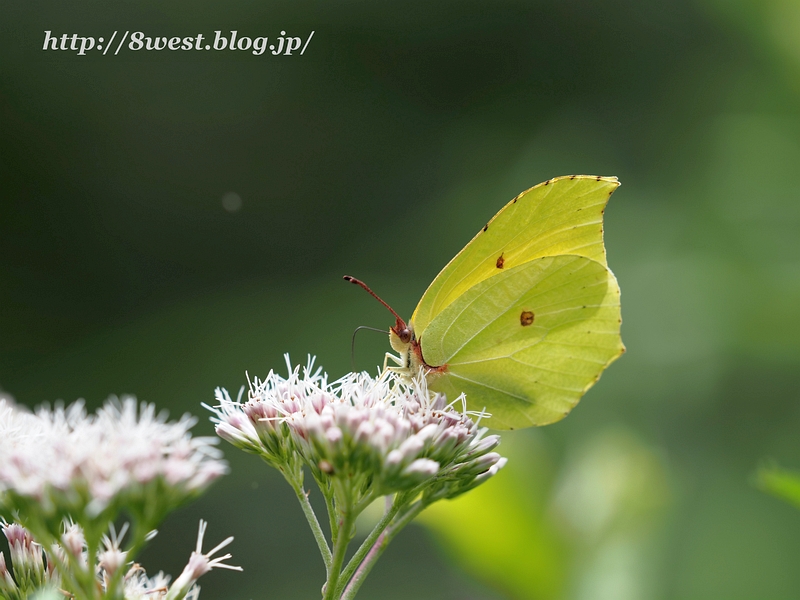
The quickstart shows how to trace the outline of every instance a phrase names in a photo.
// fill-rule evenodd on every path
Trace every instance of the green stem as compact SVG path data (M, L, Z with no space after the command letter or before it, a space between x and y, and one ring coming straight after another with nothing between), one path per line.
M332 489L329 481L322 480L315 475L313 476L325 500L329 521L329 525L331 533L331 544L335 545L338 535L338 528L335 517L335 508Z
M374 566L377 560L385 550L391 540L428 505L418 501L406 512L402 515L398 521L382 533L370 549L367 555L361 563L342 594L339 600L352 600L366 577Z
M342 521L339 527L338 535L334 547L332 561L323 597L323 600L337 600L338 585L348 545L351 538L351 532L354 520L353 512L349 504L342 512Z
M370 504L375 501L377 497L373 494L369 494L369 495L362 499L356 506L353 513L357 516L361 514Z
M88 584L89 593L86 598L95 598L94 590L96 587L96 581L94 575L94 570L97 560L97 545L87 540L87 556L88 574L89 580L84 582L84 584Z
M328 577L330 577L332 556L331 551L312 506L311 505L307 494L304 490L302 485L292 480L287 477L295 492L314 536L323 559Z
M79 563L71 555L69 558L69 564L64 564L59 558L54 556L52 558L57 570L61 577L61 587L70 590L75 590L76 592L82 589L82 585L79 580L75 577L75 573L81 570Z
M343 571L340 580L340 592L349 581L360 564L394 517L396 516L403 503L395 501L389 506L381 519L372 530L368 537L364 540Z

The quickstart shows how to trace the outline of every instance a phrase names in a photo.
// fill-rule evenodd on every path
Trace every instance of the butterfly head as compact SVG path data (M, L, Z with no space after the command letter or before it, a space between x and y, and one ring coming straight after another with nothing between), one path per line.
M403 321L400 317L396 317L396 321L395 326L391 327L389 332L390 338L390 343L392 347L396 352L401 353L408 352L410 346L415 339L415 338L412 328Z
M384 301L376 294L363 282L351 276L344 276L345 280L361 287L377 300L392 313L396 320L395 325L390 328L390 342L395 351L400 352L407 351L409 346L415 339L412 328Z
M388 309L396 319L394 326L390 327L389 333L391 348L398 353L400 368L405 369L411 368L415 371L421 366L431 369L442 369L446 367L431 367L423 360L420 344L415 335L411 324L407 324L389 305L378 296L363 282L351 276L344 276L345 280L361 287Z

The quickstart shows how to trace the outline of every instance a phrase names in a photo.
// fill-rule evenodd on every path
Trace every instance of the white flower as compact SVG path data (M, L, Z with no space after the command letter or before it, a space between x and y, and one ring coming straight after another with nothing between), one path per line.
M154 577L150 578L142 567L138 564L134 564L125 576L124 583L124 594L125 600L163 600L169 588L170 577L162 572L157 573Z
M109 533L102 536L102 550L98 553L91 572L97 583L92 588L91 598L117 597L121 590L123 600L198 600L199 588L195 584L198 578L215 567L241 571L241 567L224 564L231 554L211 558L220 550L232 542L233 538L229 537L207 553L202 554L202 545L207 523L201 520L196 548L181 576L170 586L170 577L160 572L150 579L141 566L128 560L128 551L122 549L122 541L129 529L126 522L118 533L112 524L109 528ZM2 530L8 540L12 556L13 574L9 571L2 552L0 552L0 599L31 597L32 592L47 589L66 588L57 597L74 597L70 584L84 577L85 569L74 561L67 561L68 555L80 554L85 566L86 552L84 533L79 525L65 521L61 544L54 545L46 554L27 530L18 524L2 522ZM57 556L60 567L78 577L68 577L62 582L55 571L55 566L49 559ZM121 579L119 575L125 567L127 571ZM147 539L156 536L153 530ZM78 597L87 597L84 590Z
M64 549L71 559L82 569L86 569L86 540L82 528L74 522L66 521L64 524L64 531L61 537L60 547Z
M460 411L447 404L444 395L429 393L423 375L407 383L388 370L376 379L364 373L351 373L330 384L321 369L315 369L312 358L304 369L292 368L287 355L288 379L271 372L263 381L255 377L250 384L247 402L233 401L227 391L218 389L216 393L218 406L211 408L218 435L239 448L261 455L272 465L284 469L298 459L309 466L317 479L335 478L353 485L357 496L384 495L426 484L431 498L451 497L496 473L505 461L492 451L500 441L497 436L484 436L486 429L478 427L464 408Z
M227 554L211 559L215 553L228 545L233 541L233 536L229 537L205 554L202 553L202 546L207 523L201 519L199 527L196 549L191 555L188 563L181 574L170 588L166 596L166 600L179 600L187 597L191 592L197 579L214 568L222 568L230 570L242 571L242 567L223 564L225 560L231 558L231 554Z
M13 505L14 496L36 500L47 514L69 513L77 522L97 515L116 502L123 504L151 502L154 495L165 504L164 510L172 508L188 497L198 494L212 481L228 470L219 450L213 447L217 439L205 437L192 438L188 431L197 420L186 414L178 422L168 422L164 413L156 414L153 404L142 403L139 407L134 397L112 398L94 415L88 415L80 401L65 408L59 405L52 409L46 406L31 414L15 408L0 400L0 499ZM147 491L154 486L161 486L157 495Z
M97 566L103 577L105 586L108 587L108 580L113 577L118 570L126 564L127 560L127 552L121 549L121 543L128 529L128 525L126 522L118 534L113 524L110 526L110 535L104 534L102 540L104 548L97 556Z
M168 422L165 413L156 414L155 407L128 397L119 400L113 397L94 415L87 414L81 401L68 406L44 407L33 413L14 406L0 397L0 506L24 519L38 539L18 524L3 522L3 532L10 542L11 570L0 552L0 598L27 598L34 590L63 589L68 596L85 598L118 597L128 600L165 600L169 591L169 578L161 574L149 579L138 565L131 566L136 551L155 534L154 528L169 510L203 491L213 480L228 471L215 437L192 437L189 432L197 419L186 414L178 422ZM192 556L191 583L180 579L170 600L196 600L200 590L193 585L202 570L214 567L236 568L222 564L230 555L211 560L211 555L231 541L232 537L206 555ZM121 510L133 517L134 533L127 549L122 546L128 523L117 533L113 525ZM200 545L205 525L201 521ZM59 572L70 575L61 580Z
M4 553L0 551L0 591L5 591L15 593L17 592L18 588L11 574L8 569L5 558Z
M200 589L194 585L195 581L213 567L220 567L237 570L242 568L220 564L223 559L231 558L231 554L209 561L208 559L212 554L232 541L234 537L230 537L205 556L200 556L207 568L192 570L193 579L189 580L182 575L172 586L168 585L171 577L160 572L152 578L148 577L143 567L135 563L131 565L123 580L125 600L169 600L197 599ZM116 572L127 564L128 552L121 550L121 543L128 527L126 523L118 534L112 524L109 535L103 535L104 550L97 556L97 569L104 588L107 592ZM197 547L199 552L207 523L201 520ZM190 563L194 560L197 553L192 553ZM148 537L153 538L157 532L153 531Z
M4 597L3 592L22 592L21 597L25 598L27 593L57 581L57 577L54 571L54 565L47 560L41 545L35 541L30 532L19 524L2 521L0 528L8 541L13 577L6 564L4 555L0 552L0 598Z

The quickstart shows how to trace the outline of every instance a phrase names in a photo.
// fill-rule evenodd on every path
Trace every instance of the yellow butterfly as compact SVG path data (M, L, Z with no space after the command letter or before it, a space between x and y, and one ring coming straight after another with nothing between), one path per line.
M471 410L486 410L492 417L484 423L499 429L513 429L556 422L566 416L607 367L625 351L620 335L620 289L612 272L608 269L603 241L603 213L608 199L620 183L615 177L573 175L549 180L523 192L506 205L442 270L423 295L408 324L363 283L351 277L344 278L365 288L391 311L397 320L389 332L391 345L398 356L389 355L399 366L392 369L411 376L424 368L430 389L445 393L451 400L464 393Z

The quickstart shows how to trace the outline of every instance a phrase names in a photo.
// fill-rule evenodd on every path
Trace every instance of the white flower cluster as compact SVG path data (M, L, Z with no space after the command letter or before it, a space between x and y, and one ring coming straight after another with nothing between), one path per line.
M207 523L201 520L196 549L180 577L170 586L170 577L160 572L150 579L141 566L128 560L128 552L121 549L121 542L127 530L127 525L117 534L112 525L109 535L103 535L103 549L97 556L96 565L89 571L86 567L88 550L82 528L76 524L65 522L60 542L46 551L34 539L30 532L17 523L3 523L1 528L9 544L11 559L11 570L6 563L4 554L0 551L0 598L11 600L23 600L38 592L59 590L55 597L89 598L100 597L119 597L125 600L197 600L200 590L195 584L198 578L213 568L222 568L241 571L241 567L229 565L222 562L232 557L228 554L212 559L213 554L233 541L231 536L204 555L201 550ZM93 595L81 594L79 588L69 591L71 584L80 579L81 573L88 573L91 581L97 584L87 586ZM113 590L122 590L120 595Z
M55 571L53 563L47 560L41 545L35 542L30 532L18 524L3 522L0 527L8 542L14 578L9 570L4 554L0 551L0 598L6 598L25 597L25 591L44 588L57 584L59 579Z
M109 507L141 505L157 496L163 510L168 510L199 493L228 469L211 437L191 437L189 430L197 420L186 414L178 422L168 422L164 414L156 414L154 405L143 403L139 406L133 397L120 399L112 398L94 415L88 415L81 401L67 407L41 408L34 414L15 407L0 398L0 505L6 504L8 508L20 509L22 504L35 503L44 514L60 517L66 514L78 521L98 515Z
M500 441L497 435L485 435L486 429L477 426L465 409L457 410L442 395L429 393L423 375L407 383L388 371L376 379L364 373L352 373L330 384L320 369L313 369L313 358L304 369L292 368L287 355L288 379L271 372L264 381L256 378L251 382L247 402L233 401L226 390L216 389L217 406L212 409L218 435L239 448L260 455L269 463L282 470L297 470L301 464L308 465L317 481L345 481L357 497L375 497L412 489L419 490L427 502L455 496L481 483L496 473L507 461L493 450Z

